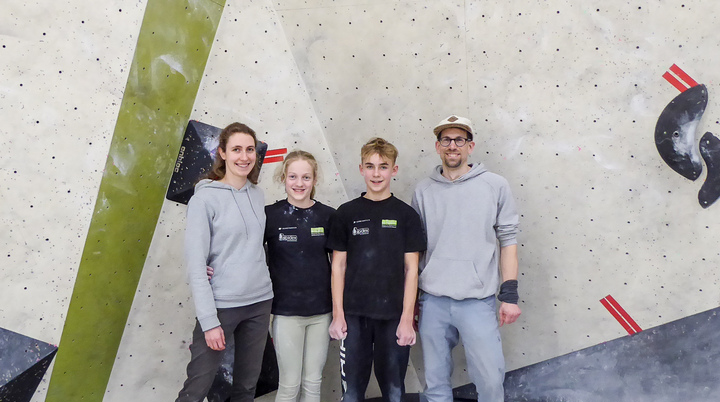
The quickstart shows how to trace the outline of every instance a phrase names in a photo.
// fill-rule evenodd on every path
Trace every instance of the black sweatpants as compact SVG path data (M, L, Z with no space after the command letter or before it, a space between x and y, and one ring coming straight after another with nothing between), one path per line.
M234 337L235 351L233 370L233 384L231 398L231 402L250 402L254 400L256 386L261 369L264 350L267 338L272 300L268 300L242 307L217 309L219 319L227 343L230 337ZM225 351L217 351L210 349L207 345L204 334L197 320L193 335L193 342L190 347L191 359L187 367L187 378L175 402L200 402L204 400L212 385L213 381L222 361L222 355Z
M383 402L401 402L401 398L405 393L404 381L408 365L410 346L398 346L396 333L399 320L381 320L358 316L346 315L347 336L341 343L341 375L343 394L342 402L360 402L365 400L365 394L370 378L373 362L375 366L375 375L381 391Z

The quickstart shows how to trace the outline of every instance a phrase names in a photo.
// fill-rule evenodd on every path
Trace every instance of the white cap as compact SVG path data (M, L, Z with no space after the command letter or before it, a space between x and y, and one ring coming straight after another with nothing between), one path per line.
M436 137L446 128L459 128L467 131L470 136L474 135L474 131L472 127L472 123L469 119L455 115L451 115L440 122L433 130Z

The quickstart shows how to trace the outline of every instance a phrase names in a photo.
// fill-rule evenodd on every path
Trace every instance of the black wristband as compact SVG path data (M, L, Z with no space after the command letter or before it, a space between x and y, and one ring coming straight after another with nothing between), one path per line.
M497 299L502 302L513 304L517 304L519 299L518 290L518 280L507 280L501 284L499 293Z

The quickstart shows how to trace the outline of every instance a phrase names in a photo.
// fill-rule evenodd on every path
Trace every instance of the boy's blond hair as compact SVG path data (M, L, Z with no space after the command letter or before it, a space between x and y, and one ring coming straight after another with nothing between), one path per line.
M361 148L361 162L363 162L374 154L377 154L381 157L391 161L394 166L398 156L398 151L395 146L384 139L379 137L373 137Z

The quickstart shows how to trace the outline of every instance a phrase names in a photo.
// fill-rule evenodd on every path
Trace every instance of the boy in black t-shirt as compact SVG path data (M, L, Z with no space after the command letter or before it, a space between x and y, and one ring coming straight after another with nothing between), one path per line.
M400 402L405 391L404 380L408 363L410 346L415 343L416 335L413 329L413 312L417 290L419 252L426 250L426 241L420 218L412 208L392 195L389 186L398 169L395 163L398 152L394 146L381 138L373 138L362 147L360 171L366 181L367 191L362 196L340 206L331 220L330 231L327 247L333 250L332 273L333 320L329 329L330 337L341 340L341 371L344 402L363 401L374 361L376 377L385 401Z

